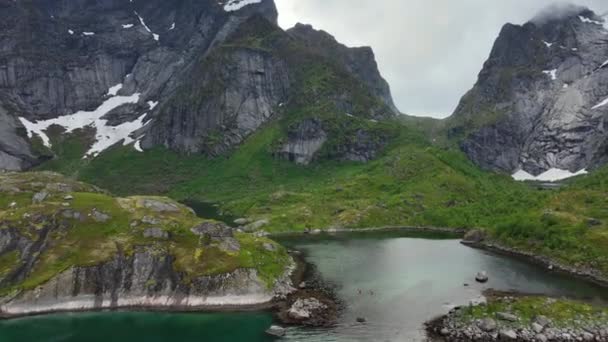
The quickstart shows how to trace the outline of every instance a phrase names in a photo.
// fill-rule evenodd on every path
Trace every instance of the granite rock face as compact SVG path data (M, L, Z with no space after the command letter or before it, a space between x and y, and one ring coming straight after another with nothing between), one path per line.
M608 61L608 18L599 16L588 9L570 5L560 9L542 13L523 26L510 24L504 26L473 88L463 97L450 121L450 135L462 137L462 150L475 162L483 168L512 173L521 169L535 176L552 168L574 172L587 168L593 168L607 161L606 119L608 115Z
M244 6L236 10L225 10L225 1L202 0L198 1L137 1L100 0L88 1L33 0L25 2L2 2L0 20L0 169L18 170L27 168L39 162L39 155L33 152L27 140L24 128L17 118L23 118L31 122L51 119L85 110L97 109L111 95L108 90L117 85L123 84L115 93L126 96L140 94L138 103L127 109L117 108L118 113L109 113L108 120L115 126L146 114L146 121L153 120L163 102L187 79L191 69L216 46L224 41L243 21L252 16L260 16L276 25L277 13L273 0L267 0ZM255 108L252 104L247 108L267 114L267 107ZM142 131L135 134L141 137L146 133Z
M286 33L277 26L277 11L273 0L254 2L199 0L162 1L76 0L33 0L1 3L0 16L0 169L17 170L27 169L53 156L48 149L54 139L47 132L55 124L63 125L65 133L90 126L96 136L89 139L98 142L106 136L128 129L127 135L114 140L97 150L92 149L86 156L94 157L108 147L122 142L139 150L162 146L184 154L202 153L211 156L218 156L236 147L264 124L282 112L281 108L297 96L298 82L294 77L298 62L285 52L286 46L297 45L320 59L332 61L334 67L356 79L387 108L367 110L366 115L379 119L396 113L388 85L380 75L371 48L348 48L338 43L329 35L301 25ZM243 39L252 27L266 27L269 36L280 36L277 46L260 48L256 39ZM343 111L350 112L353 102L346 93L331 99ZM83 117L100 112L104 115L78 127L71 127ZM45 123L41 129L50 137L44 138L32 127Z

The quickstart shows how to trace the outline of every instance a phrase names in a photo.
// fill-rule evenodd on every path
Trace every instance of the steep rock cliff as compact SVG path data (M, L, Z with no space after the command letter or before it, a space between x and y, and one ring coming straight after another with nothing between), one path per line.
M512 173L520 169L535 176L552 168L575 172L602 164L606 162L606 127L605 122L608 111L608 27L606 19L585 8L569 5L562 6L544 12L522 26L510 24L504 26L485 64L473 89L464 96L449 122L451 136L462 138L461 147L473 161L485 168Z
M58 154L55 147L72 134L86 135L79 144L88 147L84 156L92 159L115 145L128 145L139 151L161 146L183 154L202 153L215 157L235 148L269 121L315 103L330 103L340 114L349 113L367 118L384 119L396 114L388 86L379 73L370 48L348 49L323 33L323 44L311 44L321 33L296 27L289 35L277 26L277 11L273 0L248 1L228 0L133 1L105 0L87 1L29 0L17 2L6 2L0 15L0 91L0 119L6 123L0 131L0 169L26 169ZM304 77L303 60L307 61L306 67L314 72L318 69L340 75L338 83L328 84L324 79L324 89L335 88L331 91L315 92L318 78ZM314 90L314 96L301 101Z

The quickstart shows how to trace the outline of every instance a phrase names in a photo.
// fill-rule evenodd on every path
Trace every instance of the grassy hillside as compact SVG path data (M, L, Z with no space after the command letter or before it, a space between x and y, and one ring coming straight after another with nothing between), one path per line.
M53 170L100 186L118 195L161 194L180 200L192 199L218 203L223 211L254 220L269 220L265 230L276 232L336 227L351 228L396 225L465 228L483 228L502 243L534 251L573 264L592 266L608 273L608 213L607 209L608 190L603 181L608 176L606 170L579 180L560 190L540 190L533 185L514 182L510 177L481 171L460 152L452 138L448 139L444 122L406 117L373 120L369 113L383 113L384 107L363 86L332 61L311 54L283 32L255 18L217 51L217 58L233 49L257 49L279 56L289 63L294 86L290 101L277 110L278 114L235 150L223 156L211 158L200 155L182 155L160 148L138 153L131 147L114 147L92 160L81 158L90 142L90 131L77 131L70 135L50 134L56 158L40 166L41 170ZM321 120L330 137L312 165L300 166L272 157L286 137L290 126L310 118ZM360 129L387 142L381 156L366 164L340 161L337 153ZM354 111L348 114L337 105L335 98L347 98Z

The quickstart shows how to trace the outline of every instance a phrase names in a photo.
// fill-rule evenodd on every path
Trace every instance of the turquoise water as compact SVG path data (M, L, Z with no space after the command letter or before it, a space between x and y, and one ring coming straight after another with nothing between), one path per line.
M607 291L582 281L550 273L546 270L515 259L491 254L466 247L448 236L393 233L377 234L352 234L334 237L318 237L285 239L281 242L304 253L307 260L315 265L324 279L335 286L337 295L347 304L336 328L315 330L291 327L284 341L420 341L424 339L423 322L444 313L455 305L462 305L479 296L484 289L510 290L580 298L605 303L608 298ZM124 342L143 341L147 342L216 341L271 341L263 332L272 324L272 314L266 313L170 314L166 313L88 313L37 317L0 322L0 342L64 342ZM474 276L479 270L487 270L491 281L484 285L475 283ZM367 324L356 324L356 317L366 317Z
M193 342L216 341L220 342L245 341L272 341L264 332L272 322L272 315L268 313L249 313L187 314L115 312L113 313L94 313L60 314L12 320L0 322L0 341L5 342L160 342Z

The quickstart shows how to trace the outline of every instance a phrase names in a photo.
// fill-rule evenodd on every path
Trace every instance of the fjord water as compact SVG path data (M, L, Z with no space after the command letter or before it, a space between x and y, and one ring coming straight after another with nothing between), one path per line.
M285 340L292 341L420 341L424 339L423 322L447 312L452 306L466 304L487 288L573 297L601 302L608 300L606 291L585 282L551 273L544 269L515 259L491 254L463 246L455 239L445 236L398 233L394 232L287 238L281 240L285 245L303 252L307 261L315 265L323 279L335 286L336 294L346 304L337 326L330 329L289 328ZM61 314L0 322L0 340L10 342L63 341L67 342L96 341L130 342L135 341L155 342L160 341L272 341L263 331L272 323L272 314L264 313L172 314L168 313L122 313ZM483 285L475 283L474 276L480 270L488 270L490 281ZM367 324L355 323L358 316L367 319Z

